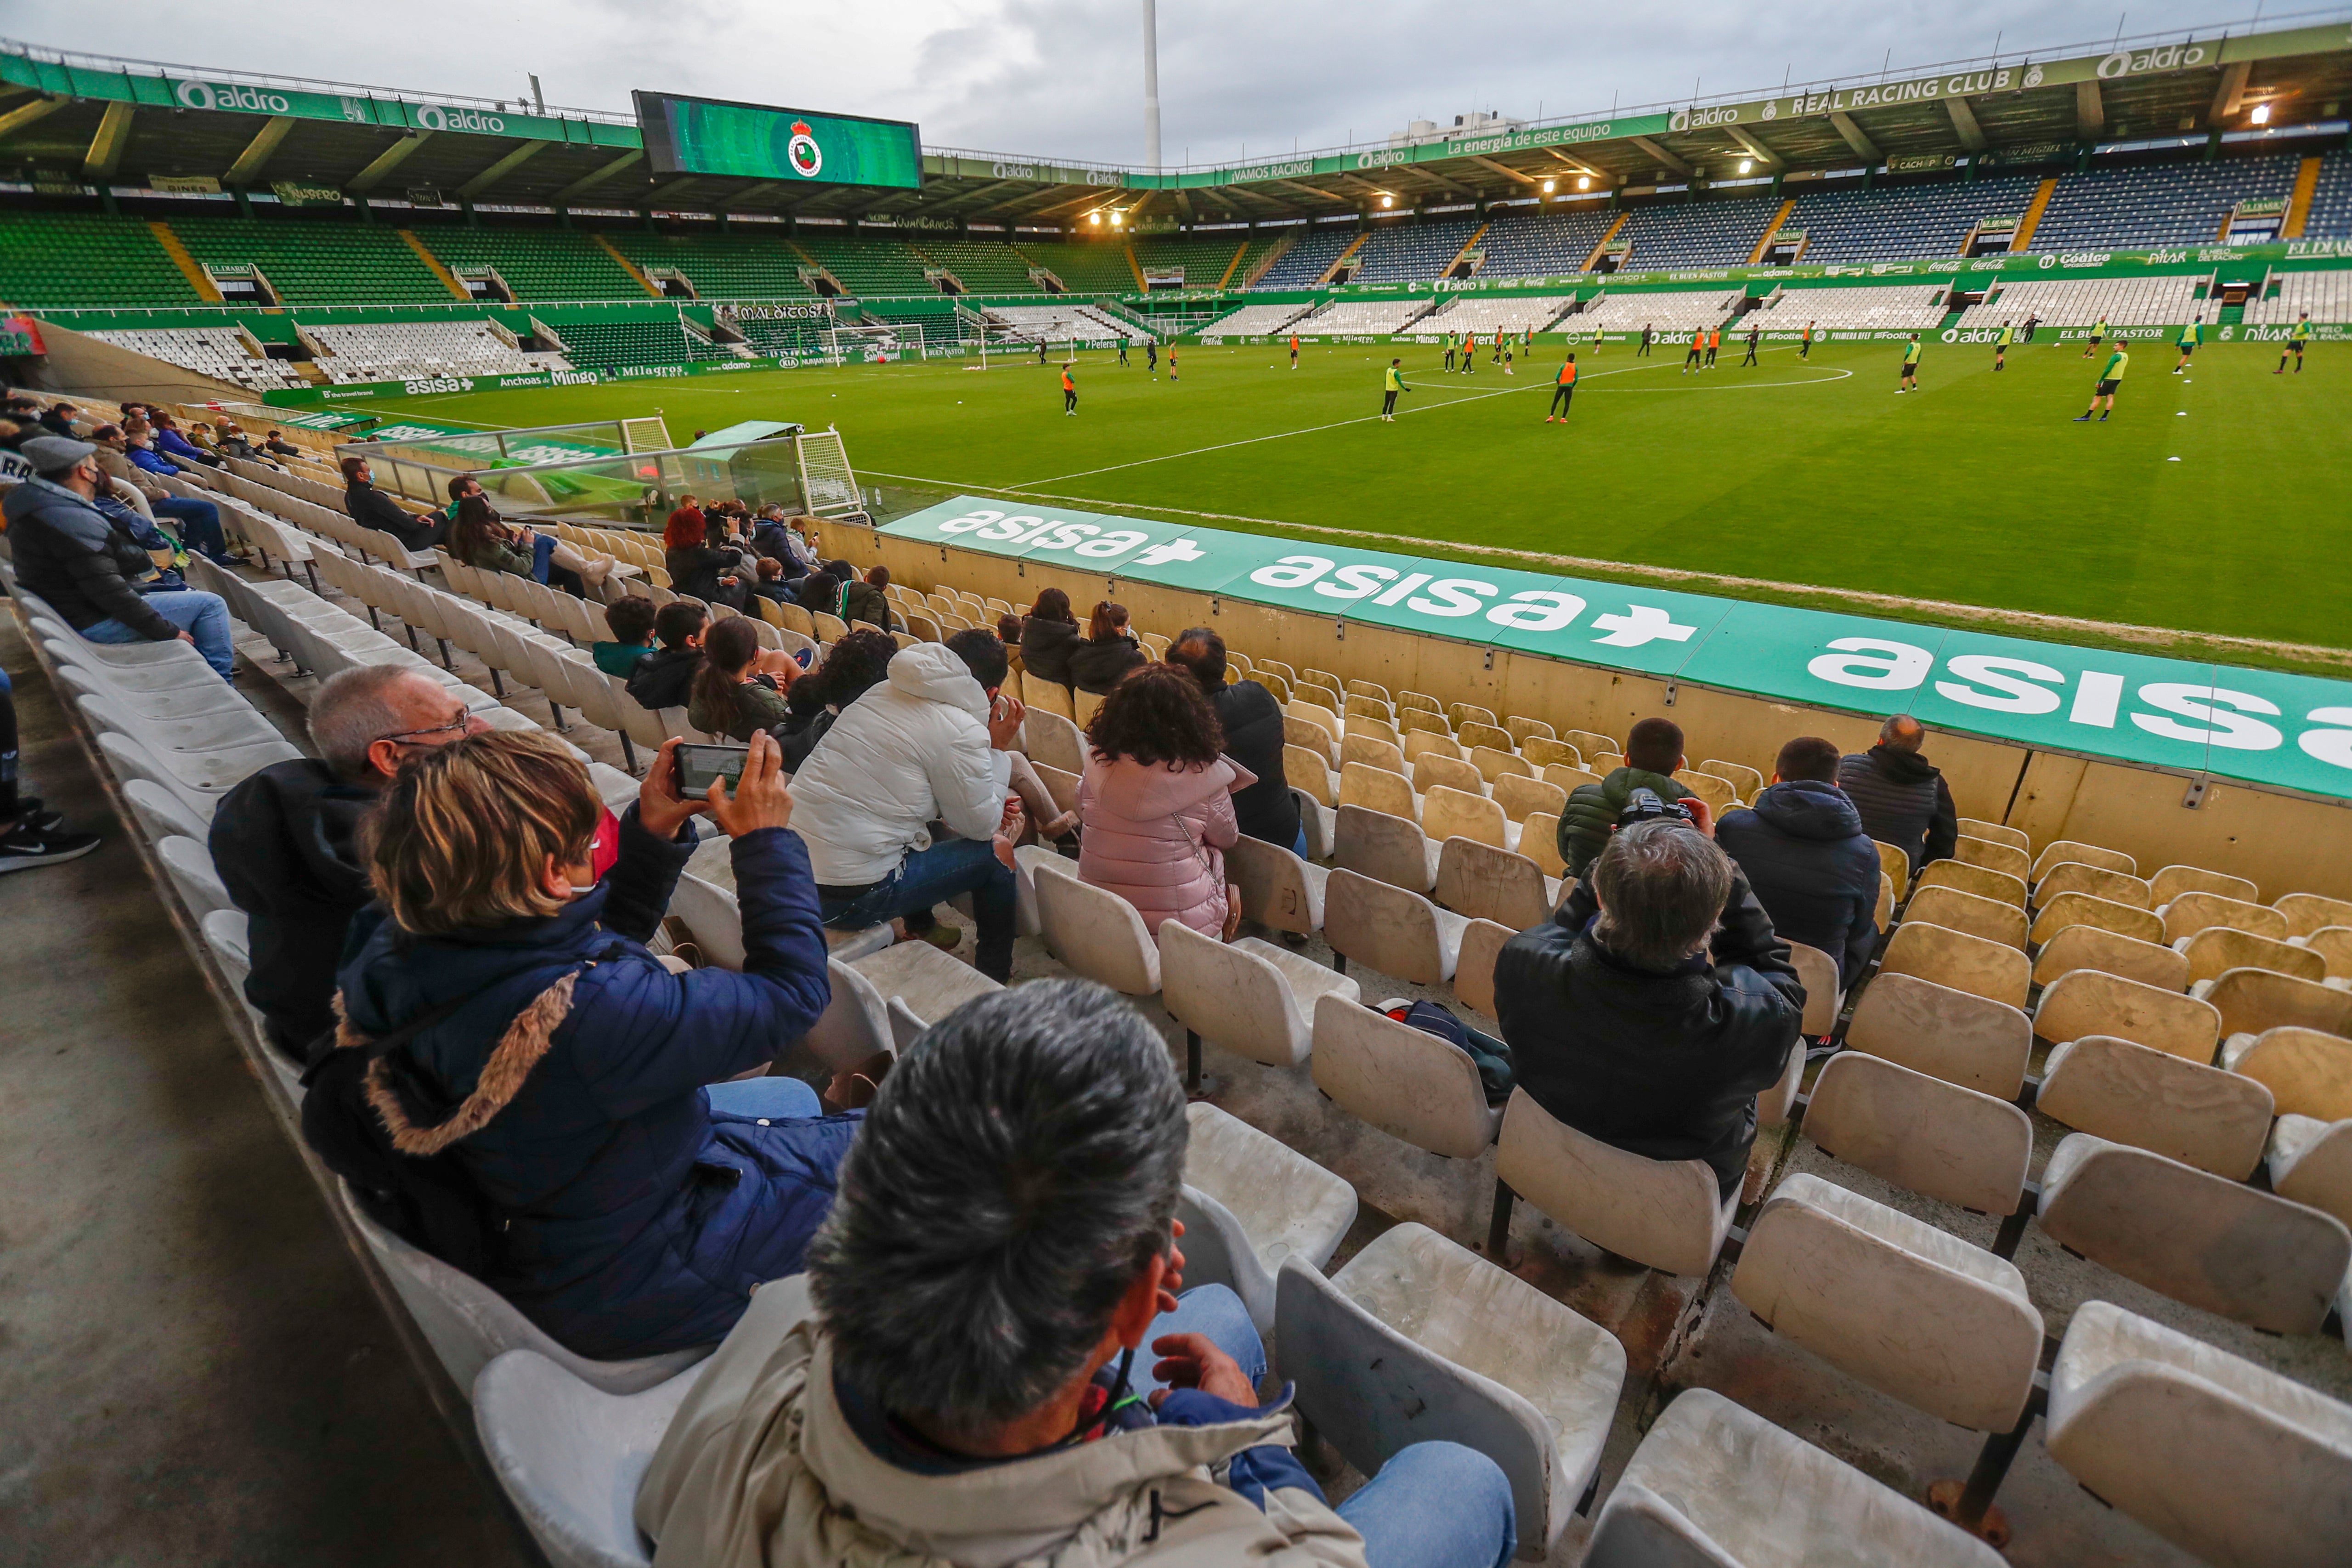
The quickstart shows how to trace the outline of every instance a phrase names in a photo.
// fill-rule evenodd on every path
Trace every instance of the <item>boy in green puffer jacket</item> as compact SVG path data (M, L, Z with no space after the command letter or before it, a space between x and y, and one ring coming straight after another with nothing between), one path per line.
M1683 733L1675 723L1659 717L1638 721L1628 735L1624 766L1615 769L1601 784L1581 785L1570 795L1558 821L1558 850L1571 877L1581 879L1589 863L1601 854L1635 789L1648 788L1668 802L1696 796L1669 775L1685 766Z

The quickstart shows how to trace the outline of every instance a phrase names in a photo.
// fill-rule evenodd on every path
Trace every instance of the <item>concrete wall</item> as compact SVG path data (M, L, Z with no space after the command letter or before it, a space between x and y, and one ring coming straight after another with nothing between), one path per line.
M41 325L50 382L42 390L100 397L118 403L125 399L162 403L200 404L222 397L257 403L258 395L247 389L44 321Z

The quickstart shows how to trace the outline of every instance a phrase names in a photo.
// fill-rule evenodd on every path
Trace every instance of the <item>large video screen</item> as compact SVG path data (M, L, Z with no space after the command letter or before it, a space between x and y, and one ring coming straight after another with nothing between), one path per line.
M688 97L638 90L633 93L647 156L656 174L710 174L868 186L919 188L921 178L919 138L915 123L822 114L798 110Z

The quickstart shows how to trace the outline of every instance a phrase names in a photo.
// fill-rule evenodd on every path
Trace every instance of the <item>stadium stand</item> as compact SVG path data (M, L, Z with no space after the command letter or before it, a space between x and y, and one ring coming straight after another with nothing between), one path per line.
M1252 241L1241 231L1137 237L1130 247L1138 266L1143 269L1181 268L1184 272L1183 286L1191 290L1216 287L1232 274L1229 286L1236 288L1246 282L1248 259L1272 244L1270 240Z
M194 216L173 220L171 227L197 262L215 267L252 266L259 270L281 302L291 304L369 304L447 302L450 292L395 230L334 220Z
M1940 326L1947 311L1942 302L1944 285L1914 285L1783 289L1776 302L1756 315L1756 321L1767 331L1800 330L1810 321L1822 329L1922 331Z
M810 297L815 292L799 278L803 264L776 225L772 230L751 234L657 236L623 231L610 237L617 248L641 268L669 268L684 275L698 297L728 298Z
M451 226L413 230L444 265L455 269L486 267L494 268L520 301L580 301L645 299L646 291L591 234L552 229L473 228Z
M306 384L306 381L285 362L260 357L248 349L244 332L233 327L93 330L88 336L257 390Z
M2352 153L2338 151L2325 154L2305 220L2304 238L2352 238Z
M1686 332L1697 327L1717 325L1727 318L1740 296L1736 292L1720 288L1696 291L1639 291L1604 294L1572 319L1574 331L1637 332L1652 325L1661 333Z
M1401 301L1337 301L1299 323L1294 329L1303 334L1343 335L1384 334L1404 331L1408 324L1433 308L1433 301L1424 299Z
M609 319L564 321L560 330L571 361L579 367L604 370L685 363L720 357L707 345L690 338L675 319L628 321Z
M2216 243L2234 205L2244 200L2287 197L2293 186L2298 162L2289 156L2228 158L2210 163L2168 164L2095 171L2061 179L2030 243L2033 251Z
M970 294L1040 294L1046 290L1028 275L1032 264L1015 246L999 241L971 240L933 240L926 237L919 247L919 256L951 273ZM896 292L922 292L925 287L919 285L915 289L898 289Z
M1736 266L1747 263L1780 203L1766 196L1643 205L1633 208L1615 239L1630 242L1631 251L1623 269L1640 271Z
M1559 296L1517 296L1502 298L1457 297L1454 303L1415 321L1413 330L1423 332L1470 332L1488 335L1496 331L1548 331L1575 301L1575 295Z
M1125 245L1113 241L1082 239L1064 242L1024 240L1015 247L1017 252L1053 274L1073 293L1129 293L1139 289L1137 273Z
M1123 337L1139 344L1153 335L1137 325L1091 306L1010 306L999 304L986 307L985 315L1013 329L1009 336L1024 342L1061 342L1073 340L1096 343L1111 343Z
M2278 293L2271 299L2250 300L2244 307L2242 320L2250 324L2291 325L2306 310L2315 322L2341 322L2352 320L2352 269L2289 271L2276 275Z
M22 306L151 306L200 303L203 298L165 251L147 221L90 213L53 213L16 209L0 221L0 298Z
M1247 305L1204 325L1201 330L1203 334L1238 336L1269 334L1285 331L1313 309L1310 303Z
M2021 322L2031 315L2046 326L2090 326L2104 318L2115 326L2168 325L2186 321L2193 311L2211 310L2196 296L2202 276L2181 275L2116 279L2032 279L2008 284L1963 313L1958 325L1964 329L1999 325L2004 320Z
M2036 176L1993 176L1970 184L1956 180L1882 189L1810 190L1798 197L1782 230L1802 230L1806 240L1799 260L1807 263L1860 263L1959 256L1970 231L1985 217L2018 216L2026 210L2040 182Z
M1294 289L1314 286L1359 237L1351 226L1324 226L1300 236L1298 242L1282 255L1253 287L1262 289Z
M553 359L559 368L572 368L556 355L535 360L500 336L484 321L443 321L362 325L321 325L309 329L311 336L329 355L316 362L331 381L341 383L402 380L442 374L475 375L526 373L541 368L544 359Z
M1568 275L1582 271L1589 258L1616 220L1617 213L1597 206L1591 209L1533 215L1510 215L1496 217L1479 242L1486 256L1476 275L1484 277L1527 277Z
M937 294L940 290L926 278L924 255L894 239L869 239L814 234L803 229L791 243L835 277L853 296Z
M1476 219L1450 219L1411 225L1374 226L1356 257L1358 267L1350 281L1366 284L1386 283L1438 279L1482 226Z

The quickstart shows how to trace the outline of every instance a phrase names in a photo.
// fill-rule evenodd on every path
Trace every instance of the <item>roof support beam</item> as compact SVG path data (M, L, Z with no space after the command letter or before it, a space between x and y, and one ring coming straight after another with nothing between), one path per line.
M561 205L614 177L642 161L645 155L641 149L624 153L600 168L554 193L551 200L552 205Z
M1984 152L1990 144L1965 96L1955 95L1945 98L1944 103L1956 132L1966 148L1972 153Z
M292 116L273 116L266 122L221 178L226 185L245 185L254 182L295 125Z
M551 144L547 140L530 140L522 142L458 187L458 195L471 199Z
M1535 176L1483 156L1473 155L1469 161L1518 182L1530 185L1539 184Z
M413 130L396 139L346 183L345 190L362 195L373 190L435 133L429 131Z
M2208 117L2209 124L2217 124L2235 117L2240 110L2251 68L2251 62L2238 61L2224 67Z
M1571 157L1553 148L1547 147L1541 150L1577 174L1597 179L1607 181L1610 177L1605 172L1582 160Z
M763 195L782 182L762 179L750 182L721 198L719 204L723 211L731 208L734 205L746 202L756 196Z
M661 206L696 184L701 176L687 175L660 185L635 199L633 205L643 210L651 210Z
M60 96L35 99L0 115L0 138L4 138L68 106L72 100L68 96Z
M1736 126L1726 127L1730 135L1757 161L1772 169L1779 169L1783 166L1783 160L1757 138Z
M1627 138L1630 143L1654 160L1661 166L1687 178L1693 176L1693 166L1646 136L1636 135Z
M109 103L85 157L84 174L95 180L107 181L116 173L131 132L134 110L132 103L118 101Z
M2098 83L2095 79L2079 81L2075 88L2077 128L2077 140L2085 142L2096 142L2105 128L2103 103Z
M1833 110L1826 117L1854 153L1874 163L1881 160L1882 153L1847 113Z

